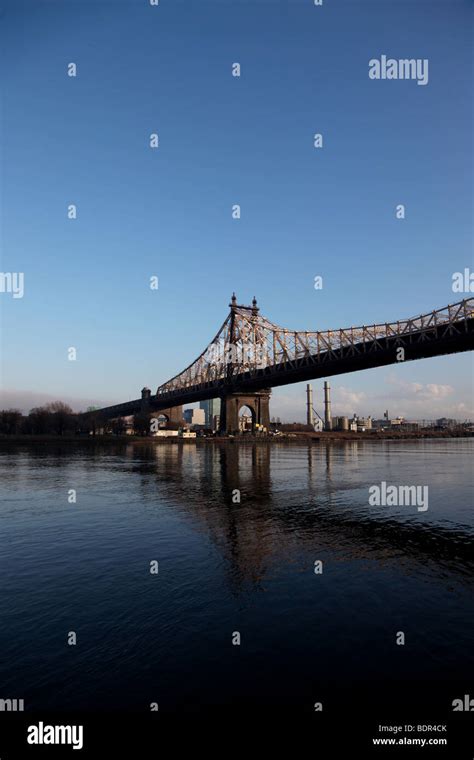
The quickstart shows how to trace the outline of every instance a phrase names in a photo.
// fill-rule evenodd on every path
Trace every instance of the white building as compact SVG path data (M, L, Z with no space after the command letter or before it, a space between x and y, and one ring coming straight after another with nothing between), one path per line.
M239 429L241 432L250 431L252 428L252 416L243 414L239 416Z
M184 419L187 424L196 425L200 425L204 426L206 423L205 410L200 408L192 408L184 410Z

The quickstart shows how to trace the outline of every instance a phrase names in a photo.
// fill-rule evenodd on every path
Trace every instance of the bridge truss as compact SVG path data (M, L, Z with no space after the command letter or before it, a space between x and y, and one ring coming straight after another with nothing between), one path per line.
M301 368L357 356L386 350L388 346L414 349L416 345L464 335L474 315L474 297L422 315L398 321L321 331L293 331L279 326L260 315L255 298L251 306L238 306L234 295L230 304L231 310L215 337L195 361L157 389L157 396L207 385L226 383L238 386L239 378L247 380L252 378L269 377Z
M261 315L255 299L250 306L238 305L234 294L228 316L211 342L195 361L174 377L158 387L155 396L144 388L142 398L97 410L92 413L108 419L137 413L145 409L157 411L212 398L229 398L231 394L268 392L270 388L298 382L307 381L412 360L466 351L474 349L474 298L469 298L422 315L398 321L321 331L296 331L278 326Z

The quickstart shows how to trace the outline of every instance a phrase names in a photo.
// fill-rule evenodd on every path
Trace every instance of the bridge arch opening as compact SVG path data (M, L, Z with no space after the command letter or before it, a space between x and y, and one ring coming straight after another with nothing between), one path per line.
M239 409L238 417L239 425L239 432L245 433L246 432L253 432L255 428L256 420L256 411L251 405L247 404L242 404Z

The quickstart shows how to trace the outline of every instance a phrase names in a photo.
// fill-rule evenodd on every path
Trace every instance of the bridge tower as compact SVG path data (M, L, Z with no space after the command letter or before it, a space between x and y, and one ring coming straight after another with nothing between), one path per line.
M255 297L253 298L251 307L239 305L234 292L229 305L231 309L229 335L229 360L227 365L226 380L227 390L222 390L221 396L220 433L233 434L239 432L239 413L242 407L248 407L252 416L252 431L256 425L263 425L268 431L270 424L269 403L271 390L266 388L253 391L247 388L241 392L233 385L234 361L238 355L238 345L242 338L237 332L235 315L238 309L243 309L250 314L250 321L254 325L253 336L250 340L255 340L256 328L258 321L259 308ZM244 348L254 352L254 358L256 355L257 345L250 343ZM235 369L239 369L238 361L235 362Z

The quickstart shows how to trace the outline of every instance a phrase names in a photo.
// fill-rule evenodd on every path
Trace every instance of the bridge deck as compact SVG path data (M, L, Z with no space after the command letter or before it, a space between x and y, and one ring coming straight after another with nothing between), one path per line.
M474 349L474 312L470 310L467 317L456 321L430 325L421 329L341 346L296 358L287 358L275 364L233 374L229 377L164 391L149 397L146 401L148 410L156 411L239 392L252 392L264 389L364 370L398 363L397 350L402 347L405 353L404 361L409 361L467 351ZM145 408L143 398L105 408L95 411L105 418L133 415Z

